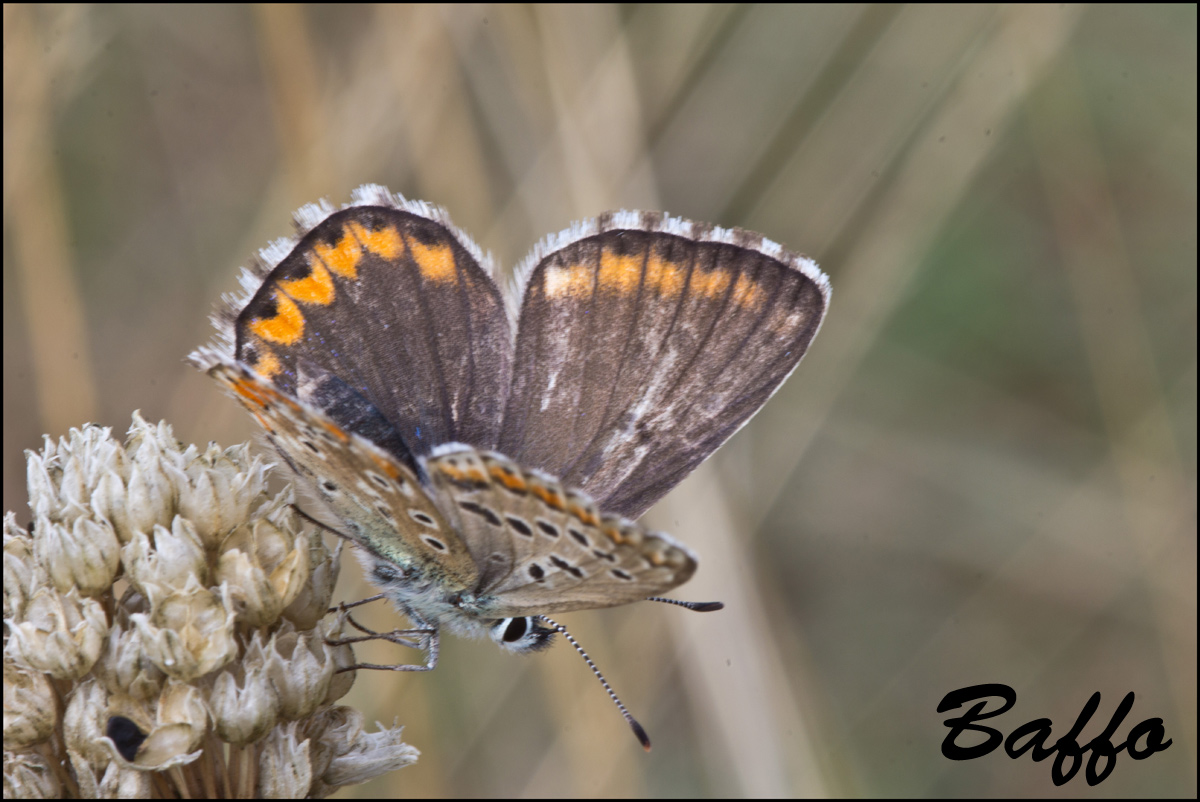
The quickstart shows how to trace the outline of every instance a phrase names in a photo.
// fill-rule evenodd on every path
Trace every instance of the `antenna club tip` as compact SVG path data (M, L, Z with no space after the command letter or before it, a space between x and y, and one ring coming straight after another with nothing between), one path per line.
M635 735L643 747L646 752L650 752L652 747L651 742L647 734L640 724L635 720L631 718L629 720L630 725L633 730Z
M698 612L710 612L722 610L725 606L723 602L717 601L712 602L696 603L692 609Z

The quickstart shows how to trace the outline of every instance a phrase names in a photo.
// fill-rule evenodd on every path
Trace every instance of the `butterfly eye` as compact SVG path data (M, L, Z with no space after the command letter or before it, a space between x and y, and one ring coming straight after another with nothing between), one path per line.
M496 643L507 650L522 653L539 651L551 645L554 631L539 625L534 617L519 617L498 620L491 628L490 635Z
M529 626L529 622L524 618L516 618L512 619L507 619L508 624L504 628L502 640L507 643L512 643L520 640L528 630Z

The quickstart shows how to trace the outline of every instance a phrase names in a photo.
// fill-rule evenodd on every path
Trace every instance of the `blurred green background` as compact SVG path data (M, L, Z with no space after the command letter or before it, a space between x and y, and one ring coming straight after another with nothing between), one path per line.
M566 645L526 660L450 637L433 674L361 676L349 699L373 720L399 721L424 756L417 765L342 795L609 795L1196 796L1197 9L1193 6L1020 6L154 7L4 6L4 504L26 522L23 451L88 420L125 430L133 410L170 421L183 441L235 443L253 434L252 421L182 358L210 335L207 314L257 248L290 233L290 211L322 196L341 204L365 181L440 204L507 267L541 237L610 208L647 208L759 232L817 259L833 279L832 309L805 362L759 416L646 517L700 551L701 571L677 596L727 602L726 612L699 616L658 604L563 616L656 742L646 756L585 666ZM1104 697L1085 739L1098 733L1125 692L1138 696L1118 739L1143 718L1162 717L1173 747L1142 762L1123 756L1102 786L1050 784L1050 764L1000 755L956 763L941 757L943 694L984 681L1013 685L1019 702L996 723L1005 731L1044 715L1064 734L1094 690ZM348 559L339 598L369 594Z

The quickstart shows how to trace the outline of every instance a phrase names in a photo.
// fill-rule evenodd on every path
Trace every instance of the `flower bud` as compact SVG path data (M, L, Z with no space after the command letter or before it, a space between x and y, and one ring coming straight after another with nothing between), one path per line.
M309 756L310 742L299 738L299 725L295 721L277 725L262 743L259 755L259 796L265 798L304 798L308 796L313 779Z
M46 740L50 737L57 722L57 707L56 696L48 678L43 673L23 668L12 662L4 661L4 712L3 719L5 748L9 750L26 748Z
M55 587L62 593L76 587L84 595L96 597L110 588L120 565L120 544L111 525L104 520L97 521L82 515L71 522L52 522L48 516L37 519L38 537L35 542L35 553L41 565L45 567Z
M191 522L181 516L175 516L170 529L157 524L152 531L153 543L150 536L140 531L134 531L122 551L122 559L130 579L138 587L157 585L168 587L183 587L189 577L194 577L202 584L207 584L208 566L204 547Z
M130 614L130 620L138 629L147 657L167 675L183 681L194 679L224 665L238 654L234 633L235 617L227 586L222 586L220 595L201 586L193 575L183 589L167 591L146 588L152 603L151 612Z
M57 799L63 796L58 776L46 757L35 751L6 751L4 758L4 778L3 793L5 799Z
M20 664L31 669L48 673L57 679L76 679L87 673L100 655L108 625L102 605L92 599L82 598L76 588L63 595L48 587L41 587L34 592L24 610L24 621L8 621L10 636L5 652Z
M288 721L309 716L326 698L335 667L331 650L319 631L297 632L287 621L272 638L270 651L267 656L268 671L280 699L280 716Z
M278 717L279 703L278 695L268 675L266 655L270 645L263 643L260 635L256 632L247 647L242 659L225 670L216 678L209 699L209 706L218 737L227 742L239 746L258 740L275 725Z
M286 607L298 596L308 578L309 568L308 541L266 519L257 519L252 524L239 527L225 542L217 566L217 581L228 584L234 598L242 605L241 616L249 624L258 626L275 621Z

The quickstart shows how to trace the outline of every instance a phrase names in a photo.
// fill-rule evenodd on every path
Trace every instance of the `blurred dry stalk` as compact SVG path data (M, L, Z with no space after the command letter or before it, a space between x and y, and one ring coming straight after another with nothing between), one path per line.
M934 751L943 729L931 712L944 692L976 681L1007 681L1020 689L1019 718L1071 719L1093 689L1114 700L1135 689L1138 714L1164 716L1179 746L1135 768L1119 766L1104 793L1196 794L1195 309L1195 10L1122 6L786 6L186 8L8 6L5 12L5 494L19 499L24 468L13 455L39 435L143 405L192 426L191 439L251 431L240 412L179 362L207 334L203 313L254 249L279 235L292 208L370 181L443 205L511 266L539 236L611 207L644 207L756 230L818 258L834 279L833 309L807 360L756 420L650 515L699 550L703 564L686 595L729 602L720 619L643 609L577 616L569 623L656 738L655 758L644 760L570 653L519 663L450 642L435 677L363 677L361 692L387 720L399 710L426 756L384 795L891 794L1044 794L1043 767L1002 761L949 766Z
M149 425L137 413L124 446L106 429L89 425L27 456L31 526L26 532L9 511L4 521L4 789L6 798L281 798L319 797L415 762L418 752L400 740L400 727L367 733L359 710L334 704L354 683L354 655L349 646L330 646L342 628L339 616L327 616L341 549L330 554L318 533L297 523L290 487L274 497L266 493L267 464L244 445L230 449L181 447L165 424Z

